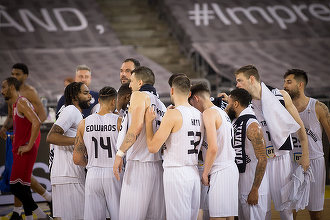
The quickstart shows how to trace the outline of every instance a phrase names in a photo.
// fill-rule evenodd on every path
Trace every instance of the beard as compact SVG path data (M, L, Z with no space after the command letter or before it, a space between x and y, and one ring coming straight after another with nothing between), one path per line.
M294 90L289 90L285 89L285 90L290 96L292 100L295 99L299 98L300 96L298 89Z
M121 77L120 80L121 80L121 84L128 83L130 83L131 80L125 77ZM123 80L124 80L124 81L123 82ZM127 82L124 82L125 81Z
M236 117L236 113L232 107L227 110L227 114L231 121L233 121Z
M83 100L78 100L79 102L79 107L82 109L89 109L90 107L90 100L82 101Z
M8 101L10 99L11 95L9 91L5 94L2 94L5 100Z

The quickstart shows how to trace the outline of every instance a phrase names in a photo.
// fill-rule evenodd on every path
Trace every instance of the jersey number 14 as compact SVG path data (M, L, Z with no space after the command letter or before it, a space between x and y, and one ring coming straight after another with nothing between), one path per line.
M107 141L107 145L104 144L104 140L103 137L100 137L100 147L103 149L108 151L108 158L112 158L111 144L110 137L106 137ZM98 140L94 137L92 137L92 141L94 142L95 150L95 158L98 158Z

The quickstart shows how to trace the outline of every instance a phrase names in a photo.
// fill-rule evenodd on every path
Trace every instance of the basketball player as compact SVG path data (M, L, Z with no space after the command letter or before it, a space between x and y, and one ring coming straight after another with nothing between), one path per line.
M13 103L12 110L13 108L13 128L14 132L13 147L13 161L10 182L10 190L23 204L24 209L27 220L33 220L33 216L32 213L36 214L38 218L51 219L38 207L33 198L30 190L32 169L36 159L40 140L40 127L41 123L40 120L34 111L33 105L25 98L19 94L20 84L18 80L13 77L9 77L2 82L2 88L1 92L5 99L9 101L9 103Z
M113 174L112 170L114 159L114 152L116 152L116 144L121 121L118 115L113 113L116 108L116 101L117 93L115 89L111 87L103 87L99 92L100 112L91 115L79 122L73 156L74 163L87 168L88 172L87 171L85 190L85 202L84 219L106 219L106 209L109 210L111 219L115 220L119 218L119 207L121 186L121 182L118 182Z
M34 87L29 85L26 85L25 82L29 74L29 69L25 64L21 63L17 63L13 65L11 75L20 81L20 95L28 99L28 100L33 106L42 124L46 120L47 116L46 115L45 108L41 102L38 94ZM51 199L51 194L44 188L40 184L31 174L31 189L41 195L46 201L52 212ZM6 131L12 127L13 125L12 103L8 103L8 115L5 122L0 130L0 136L5 139L7 138ZM20 217L22 203L15 196L14 201L14 209L12 217L11 215L11 220L22 219L21 215Z
M126 115L127 111L128 111L127 106L129 103L131 97L132 91L132 90L129 86L130 83L125 83L123 84L122 84L118 91L118 95L117 99L116 108L119 113L120 116L123 117Z
M203 119L206 132L207 142L208 146L204 160L204 169L202 175L202 183L205 185L209 185L209 213L211 219L234 219L234 216L238 216L238 181L239 175L237 167L235 163L235 151L232 145L233 130L231 122L227 114L221 109L213 104L210 99L210 92L206 84L207 83L200 82L191 86L191 95L188 101L203 114Z
M292 172L292 164L291 166L289 151L292 150L292 142L290 137L290 133L297 132L302 148L302 155L300 163L305 171L309 168L308 147L307 137L303 123L299 116L297 109L294 106L290 97L285 91L276 89L269 88L265 84L260 82L260 77L257 69L252 65L246 65L235 71L235 75L237 83L236 87L245 89L252 95L252 106L258 121L262 125L267 151L266 151L268 158L267 169L267 173L269 180L270 196L273 201L275 209L280 212L281 219L293 219L292 209L281 202L281 196L280 189L290 181ZM270 200L269 203L266 219L271 219L270 208ZM285 106L284 108L281 102L282 102Z
M155 127L159 125L166 110L166 108L157 96L157 92L153 86L155 81L154 73L147 67L141 66L132 71L130 86L133 92L131 96L130 105L127 116L121 126L124 127L129 126L123 140L119 140L121 133L125 131L123 128L119 133L117 144L118 149L113 168L114 173L117 179L120 180L120 174L122 166L122 158L127 151L126 157L127 161L124 174L121 193L119 219L165 219L165 205L164 198L163 181L162 177L163 173L161 157L160 152L149 153L147 146L145 132L144 117L146 109L150 106L154 106L157 111L157 123Z
M148 148L151 153L158 152L161 147L165 143L163 168L164 166L164 183L166 210L166 218L171 220L192 219L197 219L200 203L200 180L197 166L198 160L197 156L200 149L204 132L203 118L200 112L188 103L188 99L190 92L190 81L188 77L184 76L178 76L173 79L171 90L171 102L175 105L175 109L170 109L166 112L157 132L154 134L154 129L156 114L158 110L150 106L145 117L146 124L146 131Z
M120 71L120 80L122 85L124 85L126 83L129 85L132 72L134 69L141 66L139 61L133 58L129 58L125 60L124 61L121 66ZM128 100L125 106L122 106L117 109L121 117L123 117L125 112L126 110L127 112L127 105L129 101L130 100ZM98 112L98 111L100 107L98 103L97 105L95 105L91 112L91 114ZM124 98L119 93L119 89L118 91L118 101L120 101L120 98L121 96L124 102ZM123 90L127 92L129 90ZM121 111L119 110L122 108L123 108Z
M284 90L287 91L291 98L293 103L297 109L305 127L308 139L309 153L310 164L315 181L310 183L309 205L306 207L309 212L311 219L324 219L323 212L325 188L325 175L326 173L324 155L322 141L322 128L324 129L330 141L330 115L327 106L315 99L306 96L304 91L308 82L308 77L305 71L298 69L289 69L284 76ZM293 138L294 148L291 154L293 169L294 171L298 166L302 151L301 146L296 134L293 134Z
M85 171L83 167L74 164L72 159L73 155L74 143L78 125L83 118L82 113L82 109L88 109L90 106L91 95L87 86L81 82L73 82L66 87L64 92L66 107L62 108L58 118L47 135L46 141L52 144L51 152L53 152L50 159L52 162L50 165L51 180L53 199L53 217L59 217L63 220L74 220L83 219L84 211L84 195Z
M128 83L130 82L131 74L132 76L132 71L138 67L142 66L141 65L139 61L133 58L129 58L125 60L124 61L121 66L120 71L120 78L121 84Z
M266 147L262 129L253 111L249 105L252 99L251 95L244 89L237 88L231 91L229 96L228 103L226 110L230 118L233 119L234 135L234 146L236 154L236 162L240 172L239 177L238 218L241 220L265 219L267 211L267 201L269 192L268 179L265 173L267 162Z

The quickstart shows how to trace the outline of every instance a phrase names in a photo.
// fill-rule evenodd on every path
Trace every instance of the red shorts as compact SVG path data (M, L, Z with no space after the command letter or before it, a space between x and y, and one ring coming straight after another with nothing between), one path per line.
M13 162L10 181L10 184L14 184L19 182L23 185L31 186L31 176L33 169L34 164L36 160L38 151L38 144L35 143L30 151L23 154L22 156L17 154L17 150L16 153L13 153Z

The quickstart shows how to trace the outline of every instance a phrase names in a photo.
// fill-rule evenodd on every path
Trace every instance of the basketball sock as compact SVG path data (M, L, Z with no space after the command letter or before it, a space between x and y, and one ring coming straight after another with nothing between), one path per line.
M39 218L46 218L46 214L42 211L40 207L37 208L37 209L32 212Z
M28 215L30 216L25 216L25 220L33 220L33 215Z
M52 197L50 193L46 190L45 190L44 194L42 196L47 202L51 202L52 201Z

